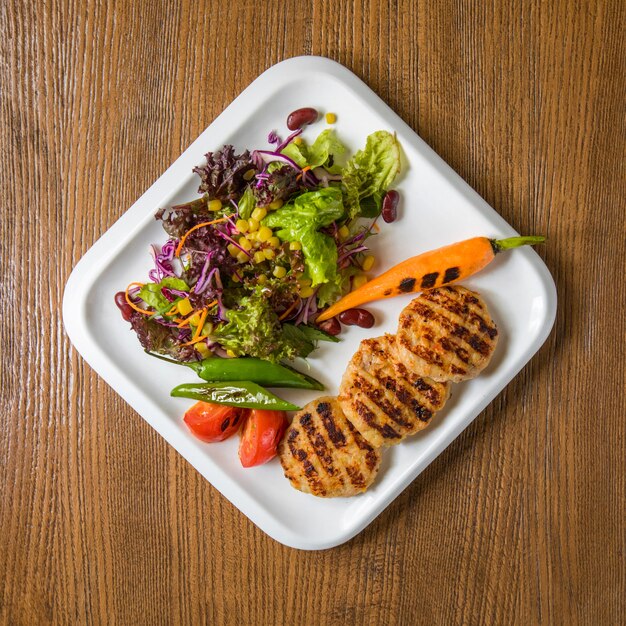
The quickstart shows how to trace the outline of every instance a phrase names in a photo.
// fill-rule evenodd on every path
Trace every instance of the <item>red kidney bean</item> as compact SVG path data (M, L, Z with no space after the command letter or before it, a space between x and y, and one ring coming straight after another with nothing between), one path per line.
M287 125L288 129L294 131L302 127L302 126L312 124L317 120L318 112L316 109L309 107L301 108L294 111L287 117Z
M346 325L355 325L364 328L371 328L375 322L374 316L367 310L357 308L353 308L342 312L338 315L340 322Z
M126 300L125 292L121 291L116 293L114 297L115 303L117 305L121 312L123 319L130 322L133 312L133 311Z
M388 191L384 197L382 207L382 215L383 219L386 223L390 223L396 220L397 216L397 207L399 200L399 194L396 190Z
M334 317L318 324L319 328L330 335L337 336L341 331L341 326L337 318Z

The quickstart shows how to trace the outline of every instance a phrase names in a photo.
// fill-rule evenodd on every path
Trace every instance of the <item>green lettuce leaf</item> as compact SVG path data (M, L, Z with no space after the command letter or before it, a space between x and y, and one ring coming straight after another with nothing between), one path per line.
M185 281L176 277L165 277L158 283L147 283L141 287L138 295L147 305L154 308L161 313L169 309L172 305L168 299L163 295L162 290L165 287L188 292L189 288Z
M359 269L354 266L349 266L337 272L333 280L322 285L317 292L318 307L323 308L332 304L347 293L350 288L350 278L359 273Z
M307 325L301 325L297 327L305 336L308 340L316 342L317 341L324 341L336 343L340 342L340 339L337 337L329 334L316 327Z
M212 336L216 340L226 349L230 349L238 356L246 355L277 362L283 359L293 360L294 358L307 356L314 348L312 342L296 328L286 324L282 326L277 315L260 288L250 295L242 298L239 303L238 307L227 311L227 323L217 327Z
M238 204L238 209L239 215L241 219L249 219L252 213L256 206L256 200L250 186L247 186Z
M305 144L298 145L292 141L281 152L286 156L293 160L299 167L303 168L307 166L308 162L306 154L307 152L307 148Z
M186 282L182 279L172 276L167 276L162 279L160 283L161 288L166 287L171 289L175 289L181 291L189 291L189 287Z
M313 144L307 145L303 143L299 144L292 142L283 149L282 153L289 157L301 167L310 166L312 169L323 166L332 173L337 173L341 169L333 162L336 157L342 155L345 151L345 146L341 143L332 129L326 129L317 137Z
M350 217L376 217L380 212L384 194L400 171L400 148L396 136L386 131L377 131L367 137L366 145L363 150L359 150L343 169L343 182L346 208Z
M293 350L297 356L304 357L308 356L315 348L315 344L299 327L292 324L283 324L282 331L283 342Z
M345 212L340 189L330 187L300 195L293 202L270 214L263 220L263 224L277 230L275 234L283 241L297 241L301 243L305 266L313 287L328 282L334 281L337 273L337 248L334 239L318 231L322 227L327 226L343 217Z

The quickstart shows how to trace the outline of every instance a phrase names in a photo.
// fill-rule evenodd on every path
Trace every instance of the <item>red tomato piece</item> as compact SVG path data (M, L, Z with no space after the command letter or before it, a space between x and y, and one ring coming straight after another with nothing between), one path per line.
M247 418L242 431L239 449L239 457L243 467L250 467L263 464L276 456L277 452L277 447L288 425L287 417L285 411L261 410L253 409Z
M239 428L248 410L243 408L226 406L207 402L198 402L186 412L183 419L194 435L205 442L215 442L222 441L233 435Z

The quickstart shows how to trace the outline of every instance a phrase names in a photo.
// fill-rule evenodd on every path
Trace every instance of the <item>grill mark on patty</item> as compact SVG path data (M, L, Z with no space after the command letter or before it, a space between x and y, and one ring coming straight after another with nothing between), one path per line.
M440 356L433 351L421 345L411 346L410 342L403 340L405 347L414 353L424 361L430 365L434 364L443 368L444 364Z
M394 439L402 436L390 426L387 424L381 425L377 423L375 414L366 407L362 402L357 400L354 404L354 407L358 415L363 419L365 423L373 429L376 430L385 438Z
M326 490L320 480L317 479L318 474L315 468L309 460L305 460L302 464L305 476L310 485L312 493L318 493L321 495L326 495Z
M453 352L460 361L467 365L468 365L470 360L470 356L468 352L464 349L448 339L447 337L439 337L439 343L442 348L448 352ZM473 345L470 341L470 345L476 349L478 349Z
M482 317L477 314L471 316L472 321L476 322L480 331L488 335L490 339L494 339L498 333L496 326L489 326Z
M333 418L332 412L332 408L328 402L320 402L316 408L317 412L321 419L330 440L337 449L345 447L346 443L345 437L342 431L338 429Z
M357 469L351 466L346 466L345 469L348 476L351 482L354 487L360 490L364 490L366 485L364 478L361 472Z
M438 406L441 401L441 396L437 390L432 386L427 383L424 378L421 377L410 384L417 389L430 401L433 406Z
M469 294L460 294L451 288L446 288L446 292L451 292L455 294L457 298L456 300L449 295L447 295L439 290L423 295L424 298L437 303L443 308L452 312L457 312L446 305L451 303L455 306L459 298L463 298L464 305L463 308L464 314L483 334L487 334L490 339L494 339L497 334L497 328L488 324L476 309L480 312L484 310L477 298L470 296L470 300L466 296ZM477 305L473 307L468 306L469 303Z
M385 398L382 389L374 387L369 382L357 375L354 382L359 384L362 394L368 399L389 418L398 425L408 430L412 429L413 424L402 418L402 408L395 406ZM397 390L397 381L390 377L385 377L378 380L380 381L386 390L390 390L403 404L410 404L411 398L407 401L400 400Z
M316 478L317 472L312 464L308 459L307 454L304 450L296 447L294 443L288 443L289 449L292 455L301 465L303 469L305 477L308 483L312 493L318 493L325 495L326 491L320 481ZM289 473L288 478L293 481L294 479L293 475Z
M380 460L376 451L349 420L346 419L346 424L353 436L356 444L360 450L365 451L365 465L371 473L378 465Z
M334 460L332 455L329 451L324 438L316 429L313 423L311 414L307 414L299 420L323 468L329 476L334 477L337 473L337 469L334 464ZM305 416L308 419L304 420Z
M393 390L399 402L406 406L410 406L416 417L421 421L429 421L432 417L433 413L426 407L421 404L418 399L413 396L400 384L397 384ZM414 425L410 424L407 428L412 429Z
M448 317L436 311L425 304L417 302L413 307L413 310L425 319L436 321L454 336L461 339L482 355L485 356L491 351L491 346L477 335L470 332L467 328ZM403 321L403 328L407 328L411 323L408 315ZM451 311L440 303L429 298L427 299L441 306L446 310ZM432 341L432 336L429 332L427 338L425 334L421 335L429 341ZM483 324L485 328L490 329L482 320ZM497 335L497 331L494 327L494 336Z

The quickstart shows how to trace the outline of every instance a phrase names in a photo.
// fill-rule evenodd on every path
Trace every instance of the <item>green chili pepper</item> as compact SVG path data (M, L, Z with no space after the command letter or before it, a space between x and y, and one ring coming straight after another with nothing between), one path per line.
M276 396L254 382L248 381L236 381L232 382L202 383L180 384L171 391L171 396L188 398L213 403L245 408L274 410L295 411L301 408Z
M179 362L153 353L147 352L152 356L174 364L187 366L195 371L201 379L212 382L241 381L251 381L264 386L290 388L298 388L316 390L323 390L324 386L319 381L296 370L291 367L251 357L231 358L210 357L201 361L189 362Z

